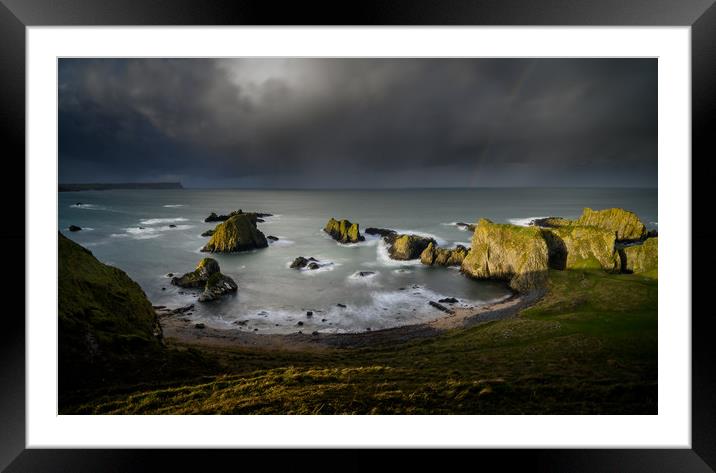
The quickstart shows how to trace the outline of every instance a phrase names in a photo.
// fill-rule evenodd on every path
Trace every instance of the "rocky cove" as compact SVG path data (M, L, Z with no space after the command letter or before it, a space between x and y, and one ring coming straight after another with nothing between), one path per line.
M77 214L95 219L76 222L90 231L73 233L72 238L79 242L85 241L99 257L124 269L140 283L154 305L178 308L195 304L194 310L182 315L189 325L203 323L207 328L239 330L267 334L319 332L323 334L373 331L445 318L447 313L429 305L434 301L453 310L476 308L510 297L515 289L508 287L509 278L496 277L492 265L490 277L475 279L468 277L462 263L471 247L474 231L445 223L450 217L415 214L414 222L404 219L412 213L398 208L395 216L372 217L344 202L339 202L348 212L317 212L307 221L306 212L264 199L243 199L236 207L212 204L196 207L187 202L181 206L164 207L157 218L138 217L136 223L145 230L128 230L126 237L110 235L101 241L102 229L95 217L114 217L114 212L71 207ZM171 279L192 271L205 256L217 260L222 274L233 279L239 290L221 295L215 302L198 303L204 288L186 288L171 284ZM360 238L334 238L326 229L331 218L348 230L356 225ZM375 194L342 192L331 195L337 200L342 195L369 203ZM453 217L455 222L480 222L466 207ZM305 266L291 269L292 264L299 256L309 260ZM219 236L200 236L204 232L215 233L221 224L228 229ZM557 209L545 206L545 211L533 210L535 215L551 213ZM564 212L565 217L576 221L581 213ZM455 297L460 302L453 304L438 301ZM83 196L80 200L88 205L99 204ZM205 222L212 212L221 220ZM494 219L494 212L481 213ZM234 251L218 251L234 246ZM307 319L307 311L316 315ZM297 329L299 320L305 324Z
M604 334L626 330L622 324L644 316L653 319L658 259L658 233L639 218L646 232L633 219L634 213L613 206L575 212L533 211L534 215L559 215L563 217L496 218L487 211L469 227L456 224L469 218L464 214L419 225L350 213L324 212L308 221L275 206L244 204L242 208L268 210L275 215L258 217L259 212L217 211L215 204L192 212L171 202L170 212L156 217L140 215L105 230L99 219L75 219L84 231L68 232L69 221L60 221L60 292L61 384L66 391L98 377L128 381L224 372L213 361L233 352L232 369L253 369L244 363L272 366L278 357L290 365L299 359L354 357L368 349L364 363L376 363L385 349L389 360L421 361L421 346L449 346L447 354L475 350L492 366L514 353L504 351L503 342L514 346L515 367L532 357L509 339L542 338L546 329L560 343L539 348L572 346L560 331L576 313L588 318L595 309L611 314ZM132 264L134 255L150 265L145 277ZM111 211L77 208L75 215L91 214ZM211 213L228 218L204 222ZM581 216L598 212L587 224ZM534 314L554 314L549 322ZM126 236L116 236L118 227L127 229ZM494 345L495 353L479 349ZM561 317L566 306L573 315ZM635 233L619 232L629 226ZM85 241L81 246L68 238ZM490 384L479 392L496 388Z

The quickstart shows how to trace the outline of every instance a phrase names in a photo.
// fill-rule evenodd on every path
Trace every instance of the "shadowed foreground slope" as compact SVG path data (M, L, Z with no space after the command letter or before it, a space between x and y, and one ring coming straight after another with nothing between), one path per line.
M85 400L64 408L62 413L165 414L247 414L251 413L296 414L322 413L467 414L655 414L657 410L657 279L631 274L609 274L599 270L548 271L548 291L540 302L511 319L492 322L465 329L457 329L435 337L397 345L304 352L249 349L205 349L204 354L214 356L222 365L222 375L171 384L160 379L132 388L114 389L110 386L85 393Z

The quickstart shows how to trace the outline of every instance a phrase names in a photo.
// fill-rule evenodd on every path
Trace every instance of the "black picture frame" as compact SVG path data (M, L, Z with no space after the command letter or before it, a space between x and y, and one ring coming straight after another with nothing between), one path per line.
M706 225L697 225L711 200L697 180L710 178L702 166L716 155L711 125L716 107L716 7L713 0L501 0L364 0L356 3L286 2L281 5L253 0L229 1L172 0L0 0L0 129L3 164L7 182L3 184L4 201L15 207L9 214L13 222L0 230L0 242L10 253L4 261L15 268L24 267L24 254L16 249L25 247L25 209L16 203L25 190L25 30L27 26L194 25L500 25L530 26L549 25L593 26L691 26L692 41L692 222L692 246L696 252L712 240ZM203 470L217 458L228 461L271 462L272 468L307 466L314 470L323 468L307 457L316 453L304 451L284 451L60 450L25 449L25 311L23 299L16 297L17 307L6 307L0 332L0 467L12 471L138 471L162 465L162 470ZM481 466L497 461L503 469L524 464L537 471L713 471L716 467L716 384L713 309L698 310L698 301L704 301L709 277L698 278L699 270L716 264L714 252L705 251L692 269L692 449L487 450L448 452L452 455L477 455ZM321 464L331 465L330 456L341 454L342 469L363 470L374 466L386 452L331 451L322 454ZM412 461L425 465L429 451L407 452ZM687 317L691 314L663 314L667 316Z

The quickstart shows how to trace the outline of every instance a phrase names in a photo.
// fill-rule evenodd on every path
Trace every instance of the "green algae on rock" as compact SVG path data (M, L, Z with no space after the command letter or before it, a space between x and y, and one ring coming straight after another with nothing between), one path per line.
M461 245L458 245L453 249L440 248L430 242L423 252L421 253L420 258L422 263L428 265L455 266L459 266L467 255L469 250L465 247Z
M616 240L621 241L634 241L646 238L647 232L646 227L635 213L619 208L612 208L594 211L590 208L584 208L581 216L575 221L575 225L592 226L616 232Z
M263 233L256 228L256 214L249 214L243 213L234 215L221 224L217 225L211 238L201 251L206 252L232 252L245 251L258 248L266 248L268 243Z
M327 233L334 239L342 243L354 243L365 240L364 238L360 233L358 223L352 223L347 219L338 220L331 218L326 225L323 230Z
M548 249L540 228L526 227L509 224L496 224L486 219L480 219L474 233L470 251L463 261L461 267L463 273L474 278L483 279L500 279L509 281L510 287L519 292L529 292L537 290L541 290L545 287L548 268Z
M642 244L627 246L618 251L622 260L622 271L630 273L649 273L655 277L658 273L658 237L646 239Z
M615 232L600 228L589 226L558 226L560 227L544 228L542 232L549 250L549 264L551 268L563 270L568 269L601 269L611 272L620 272L620 257L615 250Z
M391 245L388 250L390 258L397 260L410 260L420 258L423 251L431 244L436 245L436 243L434 239L411 234L402 234L400 235L395 235L394 238L390 238L391 242Z

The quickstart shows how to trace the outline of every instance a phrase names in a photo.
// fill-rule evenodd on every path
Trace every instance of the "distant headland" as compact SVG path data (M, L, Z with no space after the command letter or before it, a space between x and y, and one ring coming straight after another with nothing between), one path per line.
M93 190L105 190L128 189L183 189L181 182L170 182L138 183L134 183L94 183L72 184L59 184L58 188L58 192L84 191Z

